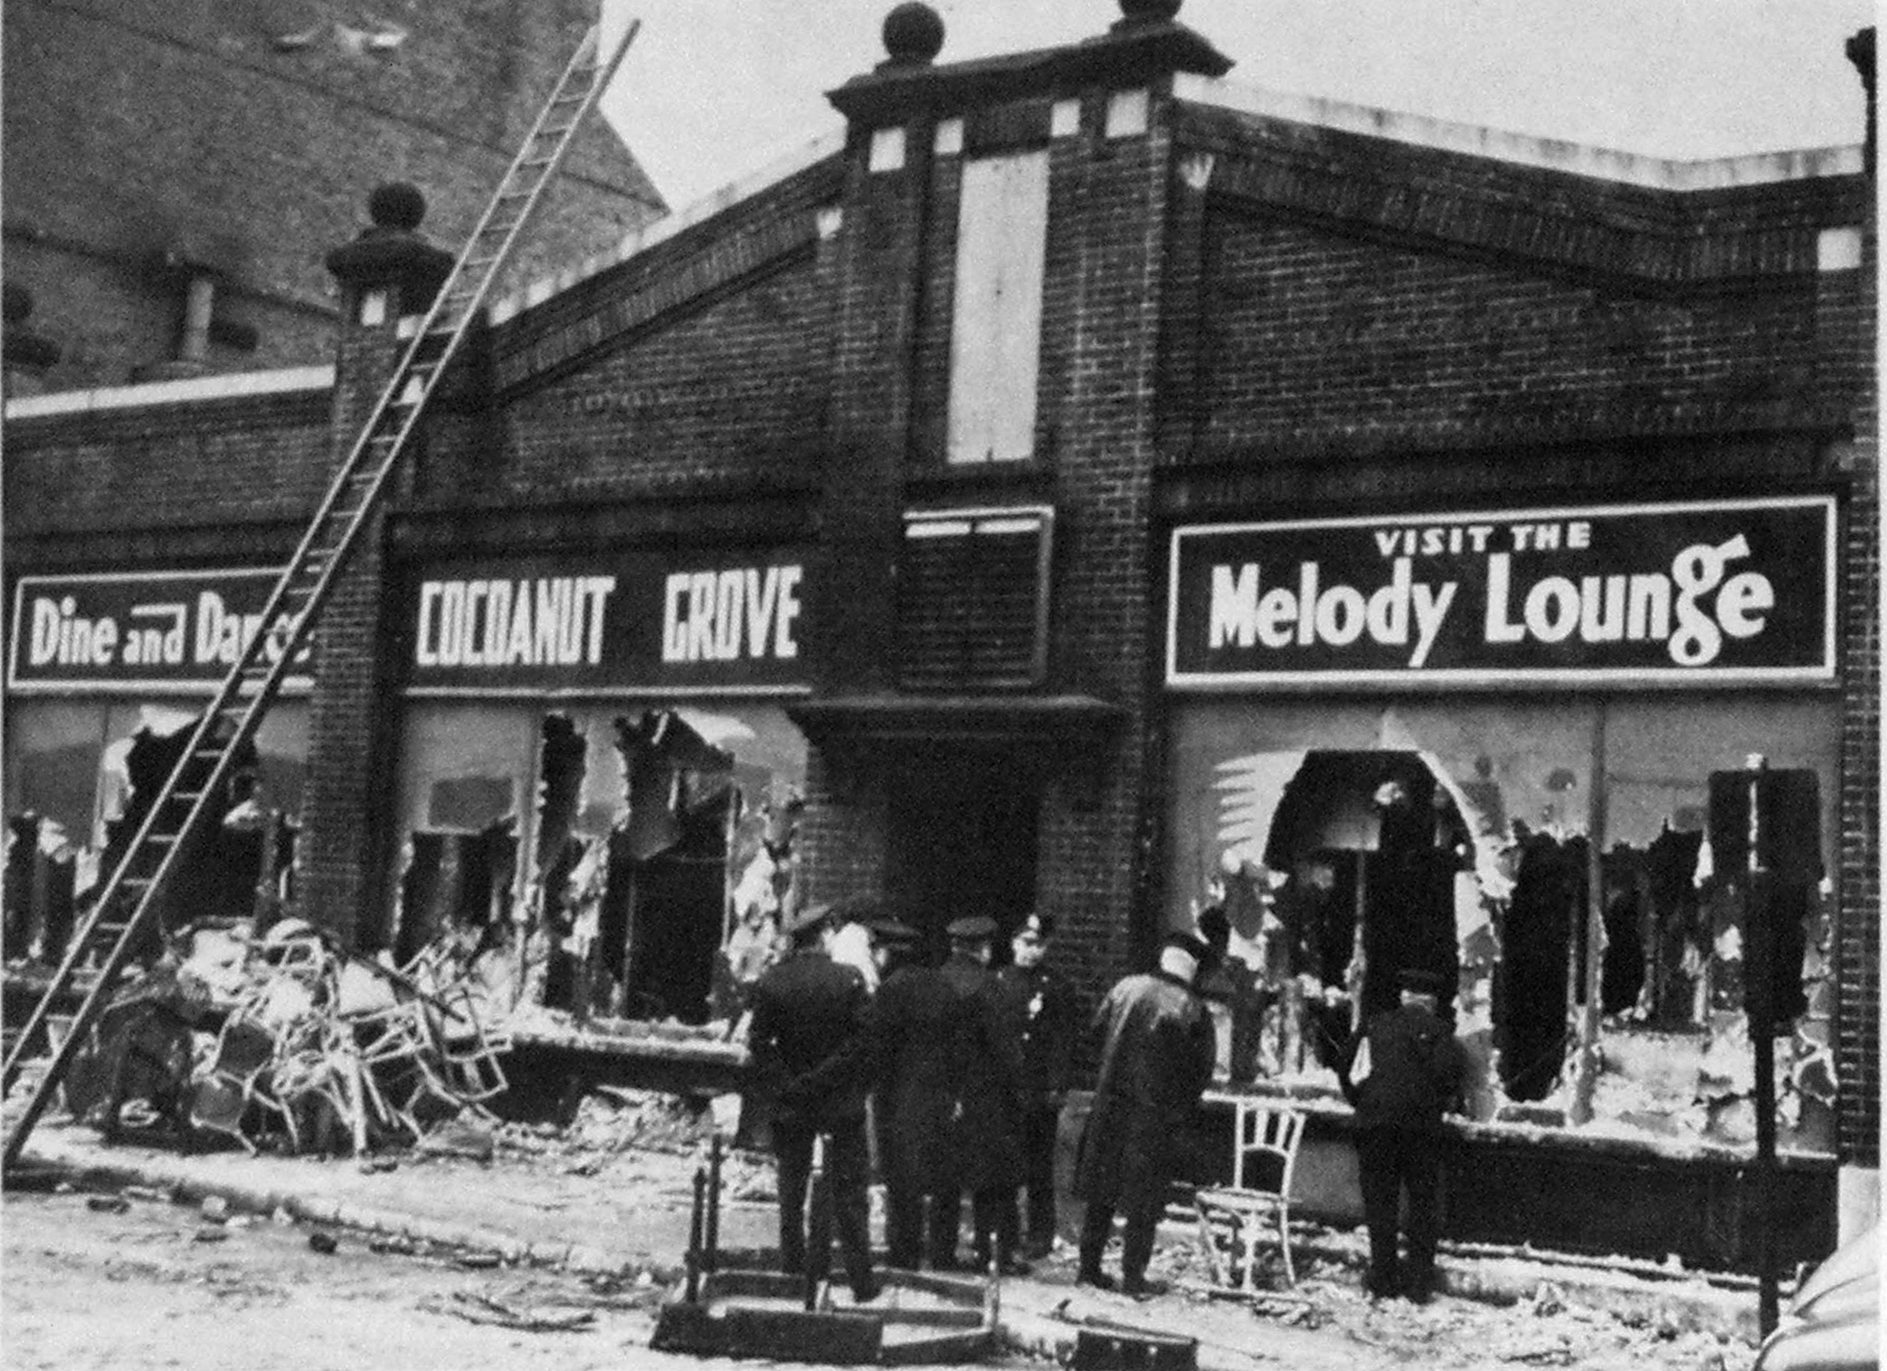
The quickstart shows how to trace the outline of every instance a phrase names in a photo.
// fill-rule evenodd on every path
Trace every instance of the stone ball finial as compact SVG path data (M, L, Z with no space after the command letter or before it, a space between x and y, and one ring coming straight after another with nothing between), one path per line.
M1126 21L1131 24L1160 23L1173 21L1181 8L1182 0L1119 0L1119 6Z
M889 11L884 20L881 33L884 45L892 63L902 65L918 65L931 63L941 49L944 38L944 22L935 10L918 0L907 0Z
M376 228L394 230L415 231L423 219L427 208L423 193L410 182L396 181L380 184L369 194L368 207L370 219Z

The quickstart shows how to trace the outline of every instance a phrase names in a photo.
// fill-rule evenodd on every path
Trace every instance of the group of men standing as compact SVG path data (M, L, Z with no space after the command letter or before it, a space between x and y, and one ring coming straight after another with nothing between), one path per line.
M1019 1274L1051 1247L1056 1230L1054 1163L1059 1113L1070 1079L1079 1016L1071 987L1043 961L1053 929L1047 918L1031 913L1012 931L1010 964L992 968L997 925L985 916L962 917L948 925L949 955L939 966L914 964L915 931L889 916L849 921L822 906L802 913L789 924L790 952L755 984L749 1040L761 1090L771 1098L784 1269L809 1277L805 1203L817 1143L822 1137L833 1222L855 1301L865 1304L880 1293L870 1254L868 1190L874 1149L885 1188L887 1261L895 1269L960 1270L964 1201L970 1210L972 1269ZM1187 1127L1215 1068L1215 1029L1199 987L1225 955L1230 929L1216 905L1202 913L1195 929L1166 936L1155 969L1117 981L1092 1018L1101 1049L1092 1107L1081 1132L1070 1190L1084 1205L1077 1281L1137 1295L1153 1291L1147 1275L1157 1225L1174 1179L1184 1170ZM1356 1112L1358 1153L1371 1250L1369 1292L1425 1300L1432 1290L1442 1113L1458 1104L1465 1062L1449 1022L1438 1014L1445 979L1413 969L1400 975L1400 1003L1365 1023L1340 1057L1339 1079ZM1117 1217L1123 1229L1118 1283L1101 1266ZM1398 1209L1405 1189L1409 1199L1408 1259L1398 1261ZM848 942L863 944L867 966L850 965Z
M885 1187L888 1263L902 1269L960 1270L964 1201L970 1210L972 1266L1017 1274L1052 1245L1055 1229L1053 1166L1056 1122L1070 1076L1078 1013L1070 985L1044 962L1053 924L1032 913L1012 932L1010 964L993 968L997 924L983 915L958 919L948 926L949 954L939 966L915 964L916 931L889 917L849 921L820 907L800 914L788 927L789 953L754 986L749 1040L761 1089L771 1097L774 1144L778 1163L782 1264L789 1272L805 1271L805 1196L815 1137L825 1136L824 1170L832 1197L834 1225L855 1300L866 1303L879 1289L870 1265L867 1192L874 1146ZM847 960L860 927L867 934L875 979Z

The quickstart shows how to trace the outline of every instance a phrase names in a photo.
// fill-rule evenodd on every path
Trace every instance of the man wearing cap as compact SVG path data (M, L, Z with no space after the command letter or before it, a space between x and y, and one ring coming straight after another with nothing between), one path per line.
M1077 1009L1073 990L1064 977L1045 963L1054 924L1049 917L1030 912L1011 937L1012 962L998 971L1012 1020L1020 1024L1024 1093L1021 1132L1024 1183L1009 1205L1008 1229L1027 1234L1020 1246L1025 1257L1038 1260L1050 1253L1057 1228L1054 1170L1058 1118L1071 1076ZM1027 1199L1026 1229L1019 1210L1023 1190Z
M958 1022L965 1009L939 967L912 964L886 976L872 1002L870 1038L877 1062L880 1167L885 1184L887 1262L896 1269L917 1270L925 1253L955 1248L959 1198L951 1150L950 1127L964 1066L957 1044L962 1035Z
M866 1103L871 1065L866 1030L869 995L858 971L832 961L825 946L830 934L829 909L817 907L800 912L788 926L789 954L761 977L754 987L749 1042L758 1081L774 1101L772 1128L776 1158L782 1268L788 1273L823 1278L824 1272L807 1272L805 1205L815 1139L825 1137L824 1171L847 1276L857 1303L869 1302L880 1292L870 1259Z
M1355 1142L1371 1257L1364 1288L1374 1297L1402 1295L1416 1303L1426 1303L1433 1292L1443 1113L1459 1108L1465 1072L1465 1053L1437 1009L1448 979L1432 970L1408 969L1398 974L1399 1006L1375 1014L1338 1060L1338 1075L1343 1092L1355 1110ZM1403 1190L1408 1195L1407 1262L1398 1262L1398 1211Z
M974 1264L983 1271L993 1260L1004 1274L1020 1274L1027 1269L1014 1250L1015 1233L1010 1221L1015 1191L1023 1179L1022 1133L1023 1075L1020 1022L1012 1016L1000 982L990 965L997 925L987 916L969 916L948 924L951 952L940 972L965 1008L959 1016L959 1052L964 1062L952 1124L952 1145L961 1189L971 1200ZM947 1234L934 1223L932 1264L945 1270L955 1263L956 1223L952 1217Z
M1111 989L1094 1015L1093 1026L1102 1036L1101 1060L1093 1103L1079 1142L1073 1190L1087 1204L1080 1239L1078 1282L1111 1290L1115 1283L1101 1271L1101 1262L1117 1211L1124 1217L1121 1289L1136 1295L1154 1292L1146 1277L1157 1222L1180 1161L1178 1143L1211 1076L1216 1052L1213 1024L1196 985L1217 961L1213 944L1197 933L1183 932L1167 936L1155 971L1126 976Z

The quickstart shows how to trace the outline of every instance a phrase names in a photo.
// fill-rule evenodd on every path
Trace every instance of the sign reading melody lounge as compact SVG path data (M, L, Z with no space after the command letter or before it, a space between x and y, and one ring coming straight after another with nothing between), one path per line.
M261 617L280 570L263 568L20 577L16 586L9 634L8 689L20 693L68 693L78 690L109 693L201 693L215 690L260 628ZM295 673L285 679L284 690L306 691L312 672L311 644L297 650ZM273 640L264 645L271 661L279 659L280 644Z
M1566 684L1772 684L1828 682L1835 678L1836 507L1832 496L1788 497L1191 526L1172 533L1166 679L1176 689L1347 683Z
M809 672L801 652L804 553L794 548L717 554L671 552L454 561L430 565L410 582L402 615L407 689L416 694L533 694L633 690L748 693L802 690Z

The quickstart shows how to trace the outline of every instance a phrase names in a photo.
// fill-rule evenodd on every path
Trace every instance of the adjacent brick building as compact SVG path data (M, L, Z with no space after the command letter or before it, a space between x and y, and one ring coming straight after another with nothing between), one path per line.
M939 65L940 23L913 4L886 20L887 62L831 93L847 129L740 190L498 303L316 646L297 893L303 913L404 959L448 927L469 928L554 1021L721 1023L782 906L860 896L890 904L934 944L956 913L1053 914L1057 956L1092 996L1213 899L1236 925L1221 1048L1229 1086L1301 1098L1327 1141L1343 1133L1326 1053L1401 964L1446 970L1478 1070L1451 1232L1748 1265L1754 1240L1740 1182L1752 1129L1745 995L1770 992L1780 1019L1788 1254L1812 1255L1873 1201L1878 1124L1877 514L1870 168L1860 148L1676 164L1236 87L1226 58L1163 4L1133 3L1106 33L1066 48ZM9 494L82 453L133 464L138 423L175 427L182 408L111 420L50 405L9 411ZM80 509L28 519L29 544L70 571L142 514ZM342 428L391 365L397 321L344 329L336 407ZM1329 1206L1348 1184L1330 1147L1319 1174ZM1751 888L1776 915L1774 944L1746 913ZM278 389L249 422L309 402Z
M379 5L371 12L332 0L249 6L180 5L133 0L105 5L26 0L9 8L5 38L5 233L11 394L117 385L128 382L330 361L337 299L321 263L325 250L356 229L367 192L380 180L412 179L432 201L431 229L450 245L466 237L586 27L597 20L597 0ZM519 263L519 280L607 247L665 210L659 195L613 132L599 119L577 148Z

